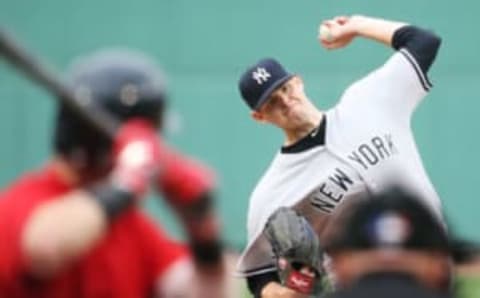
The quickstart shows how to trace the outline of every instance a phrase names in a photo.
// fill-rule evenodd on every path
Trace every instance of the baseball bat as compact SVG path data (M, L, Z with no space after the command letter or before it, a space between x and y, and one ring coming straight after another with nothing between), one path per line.
M75 94L52 69L38 57L28 51L5 30L0 27L0 56L3 56L7 61L26 75L30 79L44 88L52 94L55 99L69 107L73 111L80 117L99 132L110 138L113 138L119 126L119 122L116 118L94 103L91 99L84 95L79 94Z

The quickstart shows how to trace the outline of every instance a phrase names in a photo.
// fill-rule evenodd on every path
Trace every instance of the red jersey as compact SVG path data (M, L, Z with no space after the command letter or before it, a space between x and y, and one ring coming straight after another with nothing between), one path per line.
M93 298L97 297L138 298L151 296L156 282L166 268L176 260L186 255L187 251L185 246L174 241L165 234L139 210L133 208L121 215L112 223L106 236L86 255L48 281L40 281L30 278L20 248L21 234L27 219L35 208L44 202L58 198L73 189L61 181L50 166L40 171L26 175L0 194L0 297L22 298L26 297L51 298L84 297Z

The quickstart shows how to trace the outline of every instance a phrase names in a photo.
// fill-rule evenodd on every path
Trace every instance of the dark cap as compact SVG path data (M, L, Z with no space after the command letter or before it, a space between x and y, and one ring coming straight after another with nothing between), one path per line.
M259 61L244 72L239 82L239 89L243 99L252 110L258 109L278 87L289 79L295 75L286 71L281 64L274 59L270 58L266 58Z
M326 244L326 250L332 252L346 250L363 250L381 248L393 248L410 250L441 251L451 254L451 244L445 228L436 215L416 197L398 188L393 188L385 192L374 196L361 202L345 213L341 221L342 225L339 232Z

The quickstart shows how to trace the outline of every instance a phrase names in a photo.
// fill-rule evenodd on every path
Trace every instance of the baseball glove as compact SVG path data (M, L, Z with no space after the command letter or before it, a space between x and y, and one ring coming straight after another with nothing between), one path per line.
M323 260L322 253L317 235L306 219L289 208L281 207L271 215L267 222L265 229L265 234L272 247L276 260L276 264L280 280L283 285L304 294L311 295L315 295L321 293L323 289L322 280L324 274L322 267Z

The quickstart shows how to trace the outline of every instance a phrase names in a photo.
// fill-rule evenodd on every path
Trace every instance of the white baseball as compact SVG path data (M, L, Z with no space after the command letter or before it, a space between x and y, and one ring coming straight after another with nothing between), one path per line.
M323 24L322 23L319 27L319 32L318 32L320 39L328 42L332 41L333 38L330 31L329 27Z

